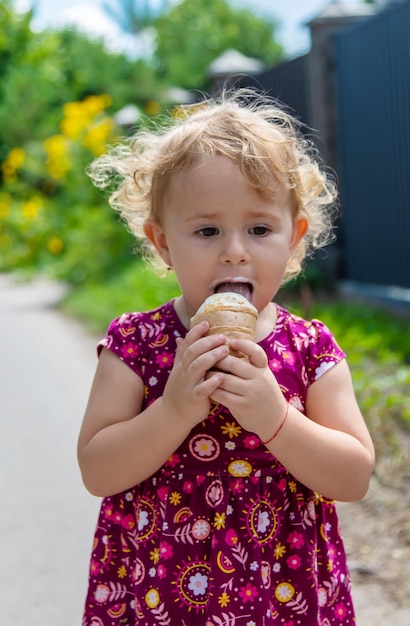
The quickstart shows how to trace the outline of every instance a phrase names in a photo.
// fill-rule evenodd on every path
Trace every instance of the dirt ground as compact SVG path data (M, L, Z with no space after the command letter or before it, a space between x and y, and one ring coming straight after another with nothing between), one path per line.
M382 459L378 461L367 496L360 503L339 503L338 508L354 586L377 585L385 597L398 609L408 609L408 625L410 626L410 439L409 433L400 433L402 445L402 459ZM394 615L389 623L394 624Z

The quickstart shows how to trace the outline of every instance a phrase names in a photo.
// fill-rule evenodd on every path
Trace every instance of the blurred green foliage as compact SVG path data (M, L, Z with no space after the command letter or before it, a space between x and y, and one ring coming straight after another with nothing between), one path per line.
M358 401L369 426L379 458L388 454L403 454L400 439L400 426L410 429L410 333L408 332L409 316L400 317L385 310L366 304L347 303L335 298L331 300L314 300L309 314L320 319L329 326L346 354L352 373L353 382Z
M75 284L84 282L87 278L102 279L116 269L129 256L132 243L131 238L110 209L85 176L84 170L92 158L100 154L114 133L115 127L114 121L105 111L111 103L111 96L103 94L99 96L88 96L81 101L66 103L63 107L63 114L56 133L41 140L30 139L21 146L11 148L1 165L3 184L0 193L0 246L1 256L0 269L9 270L17 268L34 271L46 271L54 276Z
M179 295L180 290L173 272L160 276L138 259L132 261L118 273L113 275L107 280L103 282L95 282L68 292L63 304L64 311L82 320L91 332L98 334L103 333L111 319L127 311L137 311L150 310Z
M0 10L1 35L0 44L0 157L5 157L8 149L22 144L31 139L42 139L55 132L61 117L63 105L67 102L81 100L87 96L109 93L112 103L111 110L116 111L130 102L144 103L160 90L153 67L145 60L141 59L132 61L121 54L108 54L102 41L88 39L85 35L71 29L56 31L33 32L30 25L33 12L21 14L12 10L10 0L3 0Z
M31 28L33 12L19 13L14 10L11 0L3 0L0 9L0 272L16 269L32 272L45 271L72 284L109 279L128 263L135 243L101 194L93 188L84 171L90 162L123 134L131 133L132 127L117 127L115 114L130 103L138 109L134 127L167 112L173 105L168 99L169 85L188 84L199 89L207 82L206 68L209 62L230 45L268 60L277 57L282 49L273 41L273 26L247 12L232 9L226 0L186 0L173 6L163 3L164 13L152 13L148 24L156 33L156 52L143 58L133 59L106 51L103 41L91 40L76 30L34 32ZM182 81L181 62L187 68ZM183 52L177 64L171 59ZM179 38L175 43L171 33Z
M164 91L157 79L153 67L145 60L131 60L120 54L109 54L101 41L93 41L74 30L32 32L31 27L32 11L22 14L13 11L10 0L3 0L0 10L0 270L44 271L73 284L79 284L90 278L99 280L115 271L128 260L134 242L99 192L95 190L85 174L85 169L94 158L104 152L107 145L124 131L115 124L114 113L131 101L143 112L162 110L162 103L151 100L154 93L159 100Z
M155 23L157 35L155 57L162 75L172 76L177 85L187 88L203 87L207 69L211 62L227 49L236 49L246 56L260 59L268 65L279 61L283 56L283 48L275 40L276 21L267 19L261 19L248 10L232 8L226 0L184 0L175 4L165 13L159 16Z

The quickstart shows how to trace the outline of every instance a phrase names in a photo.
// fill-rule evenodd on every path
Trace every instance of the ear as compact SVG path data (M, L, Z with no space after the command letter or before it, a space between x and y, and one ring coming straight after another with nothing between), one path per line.
M308 230L308 221L305 217L301 216L294 221L293 228L290 244L290 251L292 254L300 242L306 234Z
M144 233L147 238L152 244L155 248L161 258L167 266L172 266L171 254L168 247L167 242L166 236L163 228L159 222L154 220L148 220L144 225Z

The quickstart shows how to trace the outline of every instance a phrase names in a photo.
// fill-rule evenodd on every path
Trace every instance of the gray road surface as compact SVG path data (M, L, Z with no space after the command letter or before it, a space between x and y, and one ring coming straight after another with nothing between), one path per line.
M5 626L80 626L83 600L86 586L88 560L99 501L88 494L83 487L76 463L76 440L95 365L95 339L85 334L81 327L57 314L50 306L59 295L59 289L44 282L16 287L4 276L0 276L0 536L0 625Z
M87 494L82 484L76 462L76 441L96 362L95 348L96 338L88 335L81 326L58 313L53 306L61 294L61 288L46 282L18 285L8 277L0 274L0 590L0 626L80 626L91 541L100 501ZM354 591L358 626L410 626L410 615L392 605L379 585L357 586ZM342 526L344 509L341 505Z

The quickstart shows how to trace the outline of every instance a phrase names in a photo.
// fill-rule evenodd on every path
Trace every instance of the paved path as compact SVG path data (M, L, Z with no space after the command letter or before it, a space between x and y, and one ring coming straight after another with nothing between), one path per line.
M0 275L0 548L0 626L80 626L83 599L85 594L88 560L99 501L88 494L83 487L76 463L76 440L95 365L95 339L85 334L81 327L58 314L50 307L59 295L59 289L44 282L16 287L5 277Z
M86 586L89 552L99 504L99 500L87 494L82 484L76 462L76 440L96 363L95 338L88 335L80 325L64 317L52 307L61 295L61 288L46 282L17 285L6 276L0 275L0 600L0 626L80 626L82 606ZM358 626L410 626L408 611L397 609L378 585L355 587ZM341 505L341 517L353 514L350 505Z

